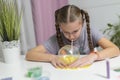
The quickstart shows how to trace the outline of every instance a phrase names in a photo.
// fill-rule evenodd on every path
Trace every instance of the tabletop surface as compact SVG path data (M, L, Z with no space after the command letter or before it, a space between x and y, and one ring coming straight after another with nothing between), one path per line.
M26 75L28 71L28 69L36 67L42 67L43 71L43 75L47 75L50 79L51 80L108 80L106 77L107 73L106 75L106 61L104 60L96 62L94 62L91 66L87 68L83 68L75 70L69 70L57 69L53 67L50 63L40 62L38 62L26 61L24 57L25 56L21 56L20 61L18 63L14 64L8 64L1 62L0 63L0 80L3 80L1 79L8 77L12 77L13 79L11 80L33 80L30 78L26 77ZM120 69L120 56L113 58L109 60L110 62L110 76L111 78L109 80L120 80L120 72L113 71L115 70L114 69L119 67Z

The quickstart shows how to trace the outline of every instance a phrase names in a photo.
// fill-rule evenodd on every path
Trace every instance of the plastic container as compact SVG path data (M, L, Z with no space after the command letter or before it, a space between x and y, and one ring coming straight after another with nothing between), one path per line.
M77 60L80 56L79 48L75 47L76 46L71 47L71 45L66 45L60 49L58 53L58 55L60 59L61 60L65 62L65 63L69 65L70 64Z

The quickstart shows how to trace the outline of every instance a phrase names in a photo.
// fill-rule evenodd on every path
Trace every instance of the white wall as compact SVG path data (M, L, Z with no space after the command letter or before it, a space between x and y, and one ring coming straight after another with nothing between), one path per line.
M117 22L118 22L118 15L120 15L120 0L68 0L69 2L69 4L73 4L85 10L87 10L90 16L91 24L90 22L91 26L99 27L100 30L106 27L107 25L107 23L113 23L113 24Z

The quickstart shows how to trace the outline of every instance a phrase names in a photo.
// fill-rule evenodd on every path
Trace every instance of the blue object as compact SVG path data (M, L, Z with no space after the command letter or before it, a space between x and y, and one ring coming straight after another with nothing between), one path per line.
M38 80L50 80L49 77L45 76L43 76Z
M49 77L45 76L43 76L39 77L33 78L33 80L50 80Z
M6 78L0 79L1 80L12 80L12 77L8 77Z

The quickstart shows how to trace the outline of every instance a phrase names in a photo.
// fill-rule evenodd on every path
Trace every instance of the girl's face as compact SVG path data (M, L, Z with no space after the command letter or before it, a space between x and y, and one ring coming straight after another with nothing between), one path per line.
M80 23L80 20L75 20L77 21L66 23L68 24L62 23L60 26L60 27L64 35L68 40L72 41L73 40L74 41L78 39L79 38L82 27L82 20Z

